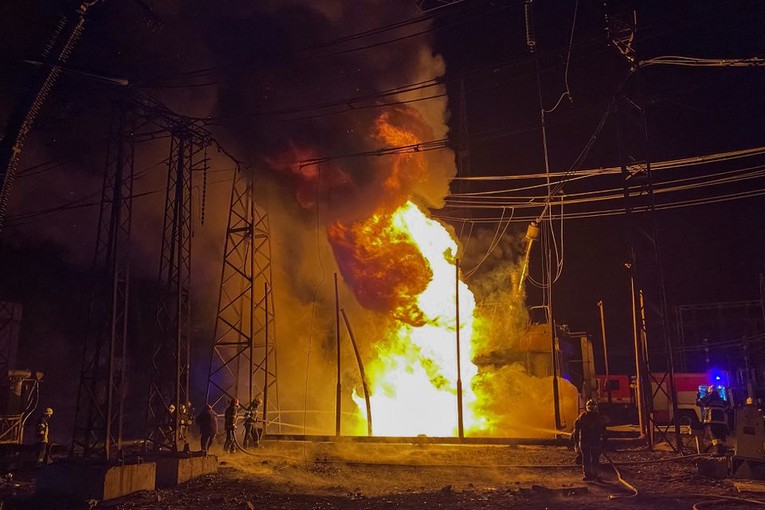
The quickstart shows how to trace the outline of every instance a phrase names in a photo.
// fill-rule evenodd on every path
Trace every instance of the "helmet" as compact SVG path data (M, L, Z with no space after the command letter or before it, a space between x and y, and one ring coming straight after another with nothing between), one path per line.
M45 409L44 414L49 415L47 416L52 416L53 414L53 409L49 407Z
M587 401L585 407L587 411L592 410L597 408L597 403L593 400L591 399Z
M753 405L753 398L751 397L747 397L746 401L746 405Z
M170 404L168 407L169 412L171 413L175 411L175 409L176 409L174 404Z

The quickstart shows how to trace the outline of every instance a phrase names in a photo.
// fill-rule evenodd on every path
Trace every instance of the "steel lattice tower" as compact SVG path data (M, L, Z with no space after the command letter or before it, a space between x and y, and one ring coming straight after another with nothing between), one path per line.
M85 339L71 452L88 457L102 457L109 461L121 448L122 432L122 416L125 380L129 285L129 253L134 172L134 114L125 104L114 107L110 141L105 168L93 269L93 283L89 311L88 330Z
M255 396L262 394L265 426L280 422L278 399L276 348L274 337L274 306L272 296L271 240L267 214L255 204L253 196L253 180L250 172L237 165L231 192L231 203L224 252L218 308L207 390L207 402L220 411L234 396L250 403Z
M181 405L189 401L189 342L191 311L190 302L192 215L192 177L195 172L207 172L206 147L210 141L206 138L200 138L193 129L188 129L184 122L180 121L171 128L170 152L167 162L168 172L162 242L158 282L158 295L156 309L156 332L151 363L151 376L147 414L147 448L177 450L184 447L179 422ZM178 410L174 413L168 412L171 404Z
M641 366L639 383L644 399L642 404L646 412L649 445L653 447L656 431L660 440L668 440L670 427L674 428L675 443L673 447L682 449L674 376L674 367L664 275L649 150L647 112L638 99L629 95L623 80L616 93L614 106L616 115L618 145L622 175L627 234L629 247L628 262L633 283L633 296L636 330L636 363ZM630 1L608 15L608 31L612 44L629 65L631 74L636 72L636 56L632 46L636 25ZM653 409L654 398L661 392L666 399L671 411ZM670 411L674 419L667 423ZM664 421L667 425L660 425L658 421ZM655 363L664 359L666 363Z
M18 303L0 301L0 377L4 377L8 374L8 370L15 368L15 361L21 324L22 309L22 305Z

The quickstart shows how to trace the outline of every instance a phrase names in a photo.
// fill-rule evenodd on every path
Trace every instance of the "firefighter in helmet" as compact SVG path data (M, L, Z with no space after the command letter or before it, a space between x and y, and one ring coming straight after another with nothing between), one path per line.
M36 440L38 448L37 465L47 464L50 460L50 449L49 438L50 428L49 421L53 414L53 409L49 407L44 410L37 424L36 433Z
M236 397L229 401L229 406L225 409L224 416L224 423L226 435L224 446L224 452L235 453L236 441L235 435L237 416L237 411L239 407L239 401Z
M725 444L729 430L727 417L728 403L719 393L714 385L708 386L705 396L699 395L697 399L697 405L702 408L702 413L705 432L710 438L716 454L723 455L726 450Z
M572 436L575 448L582 458L583 480L588 481L595 481L599 480L598 469L603 437L605 437L605 423L603 417L599 414L596 401L591 399L586 402L585 411L580 414L574 424L574 430Z
M260 419L257 414L262 401L260 397L256 396L254 400L249 405L245 410L244 417L244 429L243 448L247 448L251 446L258 447L260 446L260 440L262 433L262 428L258 426L260 421Z
M179 438L184 444L184 446L188 444L187 435L192 422L191 417L189 410L190 406L187 404L180 404L178 416Z

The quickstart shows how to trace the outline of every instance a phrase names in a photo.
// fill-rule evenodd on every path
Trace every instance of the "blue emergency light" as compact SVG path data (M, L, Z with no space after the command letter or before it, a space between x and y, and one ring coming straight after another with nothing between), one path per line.
M727 372L718 369L714 369L707 372L708 377L710 382L715 385L720 384L726 386L729 384Z

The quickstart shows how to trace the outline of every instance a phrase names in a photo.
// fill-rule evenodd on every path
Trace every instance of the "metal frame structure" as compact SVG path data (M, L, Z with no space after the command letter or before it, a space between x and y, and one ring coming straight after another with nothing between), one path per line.
M4 301L0 301L0 377L6 376L10 370L14 367L21 324L22 310L22 305L18 303Z
M635 329L636 359L640 399L639 403L647 420L646 432L651 449L656 439L669 442L675 448L682 449L674 376L674 364L668 322L669 313L666 296L648 143L646 110L627 94L622 81L616 92L615 103L618 145L622 177L629 255L627 266L631 272ZM631 73L634 69L635 56L631 43L635 30L634 11L629 10L608 16L609 32L613 44L629 64ZM653 398L658 391L664 393L673 410L672 424L661 425L656 422L652 407ZM649 353L653 353L655 359L665 359L667 364L652 372ZM669 430L672 425L674 429L675 441L673 445L669 440Z
M88 324L84 347L72 444L72 453L89 457L102 457L108 461L122 448L122 416L125 386L129 287L131 218L134 174L134 138L135 112L129 105L121 104L114 107L109 149L107 153L93 266L93 277Z
M675 317L678 337L677 350L683 354L680 358L683 371L700 372L725 369L732 374L728 385L746 388L748 396L752 396L755 390L765 388L765 381L761 381L759 375L765 367L762 357L765 334L765 309L762 299L748 301L707 303L675 306Z
M180 407L190 400L189 390L190 350L189 342L191 314L190 300L192 217L192 186L194 173L202 172L206 175L209 161L205 150L211 141L206 132L200 131L193 122L170 117L170 152L167 162L168 171L162 244L159 267L158 286L159 291L156 308L156 333L151 362L151 377L148 401L146 447L155 450L166 450L177 451L186 445L180 425ZM175 408L175 412L170 411L171 405Z
M206 401L219 411L233 398L247 399L248 404L256 395L263 394L263 421L267 427L281 422L279 416L273 293L272 289L271 238L267 213L254 202L254 183L250 170L237 165L231 192L231 200L225 245L213 349L211 355Z

